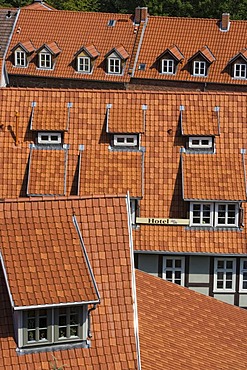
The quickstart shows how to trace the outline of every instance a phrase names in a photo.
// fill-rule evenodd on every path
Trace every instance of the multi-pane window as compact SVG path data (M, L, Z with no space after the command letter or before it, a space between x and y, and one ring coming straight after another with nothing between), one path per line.
M212 148L212 137L189 137L189 148L204 149L208 148Z
M108 73L119 74L121 74L121 60L118 58L108 58Z
M206 76L206 62L204 61L194 61L193 68L193 75L196 76Z
M126 147L130 147L137 146L138 144L138 135L134 134L135 135L128 135L120 134L118 135L114 135L114 146L118 146L122 147L122 146Z
M190 226L205 226L226 227L238 227L239 207L237 203L202 203L196 202L190 204Z
M168 281L184 286L184 257L170 257L166 256L164 257L163 258L163 278Z
M39 57L39 68L50 69L52 69L52 58L50 53L46 52L40 52Z
M247 65L242 63L238 64L236 64L238 63L234 64L234 78L241 78L245 79L246 77Z
M227 258L215 258L215 262L214 283L214 290L217 291L235 291L235 281L236 267L236 263L235 259Z
M236 227L238 224L238 219L237 204L232 204L220 203L215 205L216 216L215 221L215 225L218 226Z
M174 60L170 59L163 59L162 62L162 73L167 74L174 74Z
M15 66L18 67L26 67L26 53L22 50L16 50L15 53Z
M91 69L91 67L90 58L85 56L81 57L78 57L78 72L84 72L89 73Z
M213 204L211 203L193 203L191 204L190 217L190 224L200 226L198 225L207 226L212 226L213 222L213 213L212 215L213 208Z
M53 132L39 132L38 135L38 144L61 144L62 139L61 137L61 133Z
M243 291L247 292L247 259L241 259L240 262L240 284L239 291Z
M82 306L70 306L72 307L67 307L47 309L37 309L25 311L23 313L23 331L22 346L34 346L55 343L76 341L80 339L86 339L86 327L83 331L83 324L86 319L86 305L84 309Z

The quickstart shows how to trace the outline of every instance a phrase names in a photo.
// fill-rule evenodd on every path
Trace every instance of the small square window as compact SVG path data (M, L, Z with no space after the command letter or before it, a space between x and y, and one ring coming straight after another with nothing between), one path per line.
M161 72L165 74L174 74L174 60L172 59L162 59L162 68Z
M234 78L242 79L246 79L247 73L246 74L247 70L247 65L244 63L238 63L234 64Z
M190 225L193 226L213 226L213 204L211 203L191 203L190 210Z
M62 140L62 136L61 133L55 133L43 132L39 132L38 135L38 144L61 144Z
M204 61L194 61L193 66L193 74L194 76L205 77L206 75L206 62Z
M26 53L22 50L16 50L15 53L15 66L18 67L26 67L27 63Z
M216 258L215 260L214 277L214 291L235 291L235 283L236 265L236 261L235 259L223 258Z
M109 56L108 61L108 73L115 74L121 74L121 59L117 58L110 58Z
M89 73L91 70L91 61L89 57L84 56L82 57L78 57L77 61L78 65L78 72L80 72Z
M218 202L215 206L215 214L216 212L215 220L215 224L216 226L229 227L237 227L238 225L238 208L237 204L220 203L219 205Z
M138 145L138 135L136 134L131 135L115 134L114 137L113 142L115 147L119 146L120 147L137 147Z
M46 52L40 52L39 55L39 68L44 69L52 69L52 57L50 53Z
M189 148L194 149L209 149L213 147L213 138L211 137L189 137Z
M184 272L185 266L185 262L184 257L170 257L164 256L163 259L163 279L174 283L180 285L184 286L184 280L185 270Z

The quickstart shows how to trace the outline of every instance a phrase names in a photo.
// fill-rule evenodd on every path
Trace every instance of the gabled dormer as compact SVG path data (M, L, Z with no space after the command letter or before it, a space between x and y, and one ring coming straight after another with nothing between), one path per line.
M15 67L18 67L23 68L27 67L29 59L32 54L35 50L35 48L32 43L31 41L27 41L22 43L21 42L16 45L12 50L13 56L13 63Z
M214 56L210 50L207 46L204 46L204 47L197 51L188 61L190 65L190 70L191 74L195 77L207 77L209 68L212 63L216 60Z
M93 68L94 62L96 59L100 54L96 48L93 44L92 44L81 47L75 55L75 68L77 72L84 73L91 73Z
M247 77L247 49L245 48L244 48L229 61L230 69L230 73L232 77L232 78L239 79L246 79Z
M111 74L117 75L121 75L123 72L126 62L126 61L129 57L129 55L125 49L122 45L119 45L111 50L105 55L106 61L106 73Z
M177 67L179 63L181 63L184 58L183 54L180 51L176 45L173 45L165 50L157 59L159 72L163 74L172 75L176 74Z
M57 57L61 52L61 50L56 43L57 42L51 42L46 44L43 44L37 51L37 67L41 69L53 69Z

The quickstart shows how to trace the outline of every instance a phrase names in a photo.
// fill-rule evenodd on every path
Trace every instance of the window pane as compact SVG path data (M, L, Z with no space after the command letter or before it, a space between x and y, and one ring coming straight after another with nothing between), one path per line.
M43 329L39 331L39 340L47 340L47 329Z
M226 261L226 268L229 269L233 269L233 261L228 261L230 260Z
M218 279L217 284L217 289L223 289L223 281L219 281Z
M59 326L65 326L66 324L66 316L59 316Z
M70 336L78 336L78 327L76 326L72 327L70 329Z
M172 271L166 271L166 278L168 281L172 281Z
M66 327L62 328L59 328L59 338L66 338Z
M35 341L35 331L28 331L28 341Z
M51 140L54 141L58 141L58 136L56 135L51 135Z
M217 263L217 268L224 268L224 261L222 260L218 260Z
M226 280L232 280L232 273L231 272L227 272L226 275Z
M243 269L247 269L247 260L244 260L243 263Z
M171 259L166 259L166 267L172 267L172 264L173 260Z
M232 281L226 281L226 289L232 289Z
M175 271L175 279L181 279L181 272L179 271Z
M48 135L41 135L41 140L48 141L49 137Z
M247 281L243 281L243 289L247 289Z
M181 260L177 260L179 259L175 260L175 267L177 268L181 268Z
M219 280L223 280L224 274L223 272L217 272L217 279Z
M201 208L200 204L193 204L193 210L196 211L200 211L201 209Z
M192 144L195 145L199 145L200 144L199 140L195 139L192 139Z
M174 280L175 284L181 285L181 280L175 280L175 282Z

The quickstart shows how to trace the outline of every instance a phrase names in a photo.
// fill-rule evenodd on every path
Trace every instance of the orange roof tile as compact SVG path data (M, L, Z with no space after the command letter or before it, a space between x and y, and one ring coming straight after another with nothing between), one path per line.
M137 300L138 304L139 332L142 366L142 370L152 370L157 363L159 369L165 369L188 370L209 369L219 370L234 369L244 370L247 359L245 347L245 335L247 319L246 310L241 309L195 292L136 270ZM155 346L150 344L150 338L155 338Z
M43 149L32 147L30 151L29 168L28 178L27 195L66 195L66 180L67 154L67 149L51 149L49 148Z
M181 111L181 118L180 116L181 124L181 129L182 135L198 136L202 135L211 136L219 135L220 131L220 111L212 107L209 111L208 107L198 107L197 104L194 108L190 103L188 106L183 108L185 109Z
M43 200L34 199L24 202L7 202L1 205L5 210L5 226L8 220L17 225L27 219L30 226L36 228L35 234L30 233L30 228L13 228L12 233L10 228L6 231L10 241L15 245L14 250L7 248L3 251L8 255L8 266L13 266L15 261L21 266L18 272L20 279L18 285L23 285L22 291L25 292L25 264L20 262L25 258L21 252L36 251L34 268L38 268L36 261L39 256L39 277L43 269L44 273L48 264L46 258L49 254L57 257L63 240L63 248L60 261L53 265L54 270L51 274L55 275L56 266L61 263L73 265L74 257L79 260L81 253L71 220L75 213L102 301L92 313L91 329L93 336L91 340L91 348L73 348L56 351L25 354L21 356L17 354L13 326L12 312L2 272L0 268L0 361L0 369L19 370L32 366L33 370L44 369L49 369L54 363L53 355L57 360L57 366L66 365L70 369L101 369L105 367L123 370L133 370L137 368L137 357L135 336L132 291L132 270L130 262L130 246L127 213L126 208L126 196L116 197L95 197ZM81 279L77 269L61 270L61 279L64 275L63 284L73 285L73 279L77 282ZM45 274L44 279L39 281L42 291L36 290L35 294L41 299L41 292L47 295L51 285L50 274ZM34 235L34 243L26 242ZM82 290L81 286L76 285L76 290ZM5 238L0 230L1 239ZM75 276L69 283L68 278ZM3 223L3 213L0 217ZM49 236L49 240L43 238ZM75 294L75 288L71 291Z
M210 50L207 46L205 46L203 47L190 58L189 61L193 59L199 54L203 56L208 62L209 63L213 63L215 61L215 57L214 56Z
M124 45L119 45L115 47L106 54L106 57L112 53L115 52L123 59L126 60L129 56L128 52L127 52L123 46Z
M31 41L29 40L26 41L21 43L21 42L16 45L12 50L13 52L16 48L20 47L26 51L27 53L31 53L35 51L35 49Z
M27 9L43 11L44 10L56 10L55 8L48 4L42 1L33 1L32 3L23 7L22 9Z
M69 119L72 107L69 106L69 102L65 102L60 100L60 101L55 103L55 101L50 102L46 105L35 104L36 102L33 103L31 119L31 129L38 131L66 131L69 127Z
M61 49L58 46L56 42L51 42L47 43L44 43L37 51L37 53L43 49L43 48L47 48L53 55L57 55L57 54L61 53Z
M116 103L118 104L111 105L111 108L107 112L107 119L108 131L112 133L144 133L145 129L146 110L148 107L141 105L131 104L130 100L122 100Z
M5 9L0 9L0 25L1 43L0 54L0 58L4 57L8 47L9 41L16 19L18 13L18 9L8 8L3 8Z
M231 25L228 32L222 32L220 28L220 21L216 19L182 18L183 17L160 17L150 16L145 31L137 63L137 68L141 62L146 64L145 70L135 69L134 78L140 78L189 82L217 83L246 85L247 81L243 79L239 80L233 79L230 72L227 68L230 59L246 46L246 42L244 36L247 30L247 22L231 20ZM155 62L158 56L174 44L178 47L184 57L183 63L179 64L175 75L171 75L161 74ZM191 73L188 61L202 48L202 45L206 45L210 52L204 49L204 54L211 63L215 59L214 63L211 64L207 77L195 77Z
M74 55L77 56L81 51L85 50L85 51L91 58L95 58L99 56L99 52L98 51L93 44L89 44L91 45L88 45L81 47L77 53Z
M176 60L180 61L185 58L184 57L176 45L172 45L174 46L169 47L163 52L162 53L158 58L160 58L165 54L168 52L173 55L173 58L174 56Z
M22 8L16 25L16 30L21 29L20 32L15 31L11 41L7 58L7 69L9 74L23 75L23 68L16 68L11 61L11 51L15 45L26 40L31 39L35 47L38 49L47 42L55 41L62 51L56 61L54 69L46 71L37 68L36 61L37 58L36 53L30 61L27 68L25 68L25 75L33 75L43 77L55 78L59 77L73 79L112 81L123 83L129 81L128 69L130 61L128 57L131 53L133 48L136 36L134 32L134 28L132 16L121 14L94 13L63 11L41 11L26 9ZM83 45L92 45L96 48L100 55L95 61L92 73L78 73L76 69L75 54ZM123 75L106 74L105 59L105 55L115 47L124 59L127 59ZM108 27L108 21L112 19L116 20L114 27ZM76 28L75 25L81 25Z
M243 155L220 155L200 154L182 154L183 190L183 196L185 200L216 200L233 201L246 200L246 193L245 178L243 162Z

